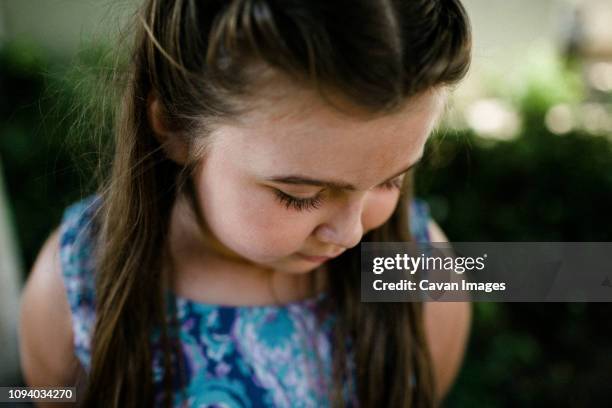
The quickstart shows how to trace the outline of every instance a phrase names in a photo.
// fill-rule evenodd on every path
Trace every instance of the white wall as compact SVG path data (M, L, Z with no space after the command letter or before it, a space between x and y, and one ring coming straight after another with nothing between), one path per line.
M18 371L18 357L16 335L16 330L18 311L19 290L21 286L22 266L18 254L18 247L12 223L12 219L5 191L0 156L0 385L17 385L10 382L16 378Z

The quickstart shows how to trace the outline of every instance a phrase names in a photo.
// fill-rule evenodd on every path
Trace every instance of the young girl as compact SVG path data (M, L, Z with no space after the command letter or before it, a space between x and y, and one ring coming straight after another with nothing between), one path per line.
M360 303L360 241L444 240L421 202L410 198L411 175L445 103L447 88L462 79L470 62L469 20L458 0L355 0L348 2L249 0L227 1L147 0L137 16L135 41L115 130L115 154L108 180L95 194L71 205L39 255L24 292L21 319L21 357L25 379L31 386L76 385L79 400L86 406L310 407L331 406L402 407L436 405L450 386L462 356L470 316L467 303Z

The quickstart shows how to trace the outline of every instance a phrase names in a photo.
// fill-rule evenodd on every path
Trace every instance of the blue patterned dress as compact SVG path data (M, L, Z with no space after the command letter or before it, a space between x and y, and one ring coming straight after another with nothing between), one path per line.
M177 311L181 356L186 372L186 387L174 391L174 406L205 407L329 407L328 396L330 392L333 348L332 335L334 316L330 313L317 317L323 308L319 307L327 295L323 293L315 297L281 305L247 306L232 306L207 304L172 295ZM98 196L92 195L71 205L65 210L60 228L60 253L63 278L71 311L75 353L87 373L90 367L91 337L95 320L95 293L92 249L93 241L92 216L99 201ZM427 231L428 209L424 202L416 200L411 203L411 229L418 241L430 241ZM156 402L161 397L162 355L156 334L152 332L154 384L156 388ZM349 372L354 374L346 383L344 394L349 405L357 406L353 363L349 353Z

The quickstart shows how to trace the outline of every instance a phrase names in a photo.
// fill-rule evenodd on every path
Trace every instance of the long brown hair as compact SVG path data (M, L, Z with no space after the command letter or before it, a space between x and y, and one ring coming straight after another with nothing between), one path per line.
M92 344L91 367L83 402L85 406L124 407L152 405L154 392L150 335L158 327L164 352L163 371L165 406L172 403L172 384L181 376L175 360L177 343L172 335L173 319L168 314L165 292L172 283L170 274L161 268L172 206L184 187L189 185L190 173L197 156L182 166L167 158L148 121L146 100L153 91L160 99L168 124L183 131L188 146L195 146L215 120L232 118L242 107L239 101L253 94L261 69L274 69L307 86L316 87L324 97L332 93L372 114L389 113L401 106L403 101L424 91L457 83L466 73L470 59L471 40L468 18L459 0L353 0L349 1L279 0L147 0L135 16L134 46L122 85L124 89L114 128L114 157L108 179L99 188L102 204L95 221L99 225L96 284L96 321ZM368 407L427 407L435 404L433 372L423 326L421 303L360 303L358 246L329 263L329 301L338 315L334 341L333 405L343 406L343 385L347 377L347 357L353 353L357 376L356 390L360 405ZM407 215L411 183L407 176L406 190L392 216L383 226L365 235L361 241L410 241Z

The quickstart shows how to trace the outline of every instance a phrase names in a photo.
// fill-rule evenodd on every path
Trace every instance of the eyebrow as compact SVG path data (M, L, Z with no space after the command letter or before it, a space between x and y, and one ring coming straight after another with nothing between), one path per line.
M354 191L358 188L349 183L336 180L325 180L315 179L301 175L289 175L287 176L274 176L266 179L266 180L285 184L300 185L308 185L320 187L325 187L338 190L345 190ZM421 160L423 157L422 155L418 160L404 169L392 176L386 179L383 183L391 180L407 172L415 167Z

